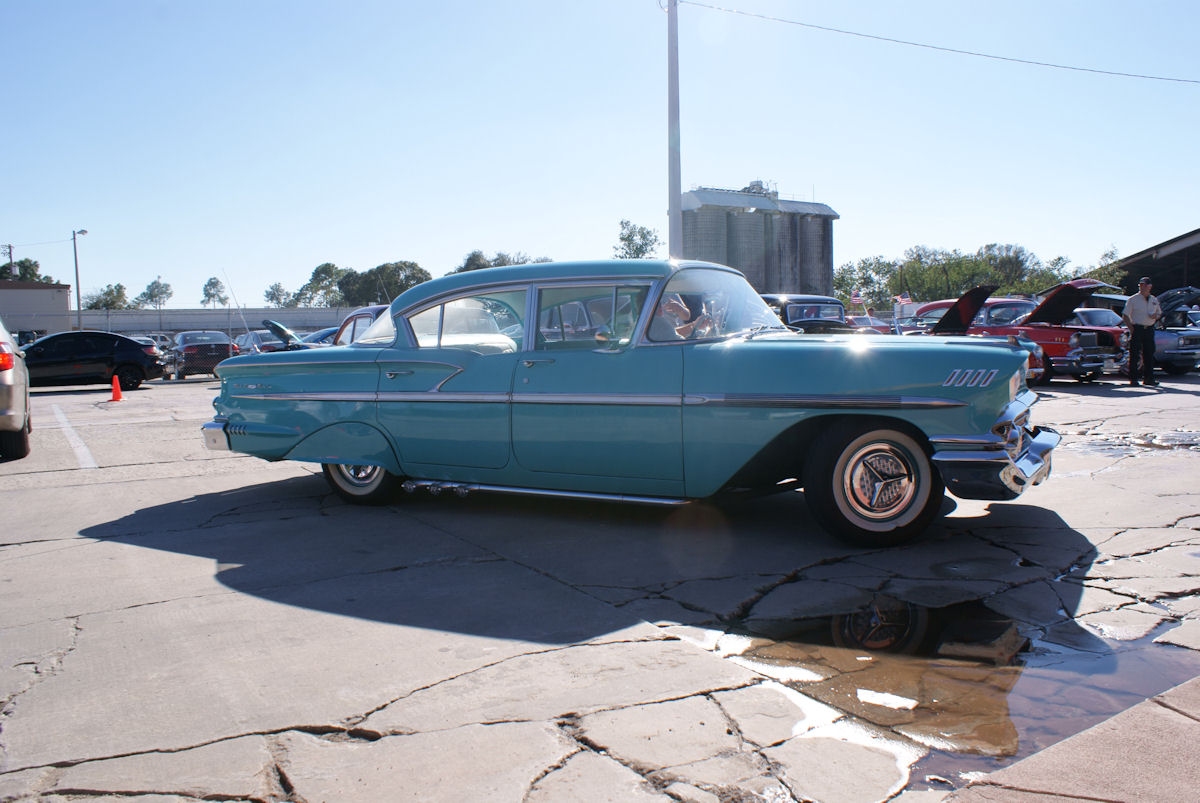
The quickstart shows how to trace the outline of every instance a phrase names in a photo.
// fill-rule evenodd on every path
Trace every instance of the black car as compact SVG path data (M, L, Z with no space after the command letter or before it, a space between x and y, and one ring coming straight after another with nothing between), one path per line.
M164 367L156 347L139 343L127 337L109 332L91 331L79 331L54 334L39 339L25 348L26 360L32 386L95 384L111 384L114 375L123 390L134 390L145 380L158 378L163 375Z
M836 298L822 295L800 294L761 294L763 298L789 328L802 333L834 334L855 332L857 328L847 322L843 303Z
M202 374L214 374L215 366L223 360L239 354L239 349L225 333L219 331L199 330L179 332L176 336L168 354L168 369L178 381L189 375Z

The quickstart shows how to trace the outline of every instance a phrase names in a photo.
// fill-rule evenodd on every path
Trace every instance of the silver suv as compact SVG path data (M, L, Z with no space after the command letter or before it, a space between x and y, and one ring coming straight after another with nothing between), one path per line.
M31 417L29 407L29 380L23 352L0 320L0 459L20 459L29 454L29 435L31 431Z

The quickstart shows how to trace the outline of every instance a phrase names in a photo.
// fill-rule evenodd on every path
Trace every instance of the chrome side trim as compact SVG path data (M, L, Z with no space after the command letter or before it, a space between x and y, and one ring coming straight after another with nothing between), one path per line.
M689 394L682 399L685 406L773 407L778 408L821 409L841 408L858 409L919 409L965 407L967 402L940 398L891 396L784 395L759 394Z
M627 406L680 406L682 402L680 395L618 394L550 394L518 393L511 396L512 403L521 404L605 405L609 404Z
M885 396L848 396L741 394L691 394L682 397L670 394L554 394L487 392L444 392L435 389L426 391L299 392L289 393L230 394L230 399L351 402L432 402L542 404L581 405L760 407L804 409L925 409L963 407L967 402L937 398Z
M564 491L508 486L426 480L406 480L402 487L409 492L424 488L435 494L450 492L462 496L472 492L489 492L538 497L598 501L607 501L658 506L678 506L688 504L689 500L680 498L639 496L631 495Z

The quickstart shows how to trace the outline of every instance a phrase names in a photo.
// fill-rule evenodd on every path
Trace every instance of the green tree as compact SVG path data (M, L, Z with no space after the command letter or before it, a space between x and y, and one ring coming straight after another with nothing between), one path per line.
M339 280L338 289L346 304L352 306L364 306L374 304L389 303L398 295L411 287L430 279L431 275L416 263L408 260L389 263L385 263L362 273L349 271Z
M1092 278L1121 288L1125 287L1129 277L1128 269L1121 268L1119 264L1118 251L1115 246L1112 246L1100 256L1096 266L1082 268L1076 275L1080 277Z
M227 305L230 299L224 294L225 288L222 282L216 277L211 277L205 284L203 288L203 295L202 304L207 305L211 305L214 309L216 305Z
M123 284L108 285L101 291L83 296L83 308L91 310L124 310L133 308L132 304L127 297L126 290Z
M0 265L0 280L6 280L47 283L51 284L58 283L50 276L41 276L39 262L27 258L11 262L11 269L8 264ZM16 275L12 273L12 268L16 268Z
M276 282L270 286L264 294L265 300L274 307L281 308L289 308L297 306L297 302L295 296L284 288L281 283Z
M618 246L614 246L614 257L620 259L640 259L653 257L662 243L656 231L646 227L635 225L627 220L621 220Z
M161 281L161 276L157 276L155 280L148 284L145 290L134 299L133 304L136 308L152 307L160 310L173 295L173 291L170 285Z
M880 256L860 259L857 263L847 263L834 270L833 280L834 292L848 307L853 291L859 291L866 306L883 309L890 308L892 303L889 285L900 264Z
M517 252L510 254L503 252L498 252L490 259L480 250L475 250L468 254L461 265L455 268L451 273L461 273L485 268L515 265L521 265L531 263L543 263L552 261L547 257L531 258L523 252Z
M295 293L296 306L317 307L333 307L342 306L345 302L339 289L338 284L341 278L354 271L346 268L340 268L332 263L323 263L314 269L309 280Z

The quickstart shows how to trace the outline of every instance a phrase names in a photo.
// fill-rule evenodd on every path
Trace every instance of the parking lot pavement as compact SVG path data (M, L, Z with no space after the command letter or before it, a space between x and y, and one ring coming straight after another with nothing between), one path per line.
M1051 480L1013 503L945 502L946 519L909 546L872 552L845 548L814 527L799 493L733 506L693 505L674 510L479 495L461 499L415 495L383 508L348 507L331 495L315 467L203 451L198 426L210 418L213 381L152 382L112 403L106 390L35 390L33 453L0 466L0 798L131 796L252 800L886 800L923 801L972 792L991 775L1113 716L1200 674L1199 377L1166 380L1159 390L1055 382L1033 413L1064 433ZM893 657L835 646L828 628L882 597L945 627L932 654ZM982 611L1004 637L974 639ZM1015 663L1000 653L1028 641Z

